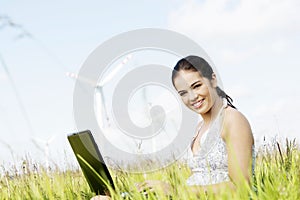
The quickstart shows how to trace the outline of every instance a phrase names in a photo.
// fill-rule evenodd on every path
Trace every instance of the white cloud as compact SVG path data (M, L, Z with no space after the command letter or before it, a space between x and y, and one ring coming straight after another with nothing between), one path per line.
M190 0L184 2L178 9L171 12L168 19L168 28L183 33L207 48L211 55L213 55L218 62L228 66L237 66L252 60L258 56L265 58L269 56L280 56L295 51L296 53L297 49L291 50L296 47L295 41L300 33L300 14L298 14L300 9L300 1L296 0L226 0L210 0L200 1Z
M285 40L281 39L281 40L274 41L271 45L271 50L275 53L279 54L285 52L283 51L287 50L288 46L288 42Z
M220 50L221 58L223 61L223 63L230 64L238 64L245 60L250 58L255 55L259 52L261 48L257 47L252 47L246 51L234 49L227 48Z
M253 95L251 90L247 87L245 85L239 84L241 85L234 85L228 88L226 88L226 90L230 96L232 96L235 100L235 98L250 97Z
M255 35L274 33L272 34L285 33L290 33L294 31L299 32L300 30L300 15L298 13L300 6L299 0L287 0L283 1L279 0L240 0L234 6L230 0L212 0L201 2L192 1L186 1L183 6L169 15L169 27L174 30L179 30L191 34L192 36L205 38L228 37L234 37L242 35L252 36ZM232 5L230 9L228 5Z
M272 102L266 102L263 104L257 106L253 113L254 113L254 116L259 117L269 115L279 115L287 117L289 117L292 113L297 114L299 113L297 113L300 109L300 104L299 106L300 98L295 96L293 98L291 97L274 98L274 101Z

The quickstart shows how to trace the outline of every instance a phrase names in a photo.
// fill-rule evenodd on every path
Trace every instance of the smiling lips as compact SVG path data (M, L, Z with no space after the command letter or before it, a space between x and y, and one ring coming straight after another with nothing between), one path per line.
M199 109L203 103L204 101L204 99L197 101L194 103L192 103L192 105L195 109Z

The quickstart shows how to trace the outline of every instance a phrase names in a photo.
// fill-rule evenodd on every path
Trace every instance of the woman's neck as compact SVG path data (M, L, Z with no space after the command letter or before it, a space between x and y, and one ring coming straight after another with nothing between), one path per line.
M210 110L206 113L201 115L203 119L204 123L203 125L205 126L209 126L210 123L214 120L216 116L219 112L223 105L223 101L222 97L220 97L218 96L215 101Z

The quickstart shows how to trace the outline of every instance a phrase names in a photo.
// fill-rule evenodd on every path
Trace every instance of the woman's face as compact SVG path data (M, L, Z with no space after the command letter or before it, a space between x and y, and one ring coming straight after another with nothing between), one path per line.
M198 72L187 70L180 70L177 74L174 80L174 85L184 104L189 108L199 114L204 114L208 112L213 106L218 95L217 95L215 87L216 87L216 78L214 73L212 76L212 81L206 78L201 76Z

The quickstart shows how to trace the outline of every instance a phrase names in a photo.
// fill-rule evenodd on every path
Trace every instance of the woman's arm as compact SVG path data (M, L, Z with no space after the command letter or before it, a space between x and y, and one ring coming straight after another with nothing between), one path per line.
M228 172L230 177L234 184L240 184L246 180L249 184L251 179L252 171L252 148L254 141L250 125L248 121L243 114L238 111L234 109L229 109L226 115L225 123L226 123L224 135L228 156Z

